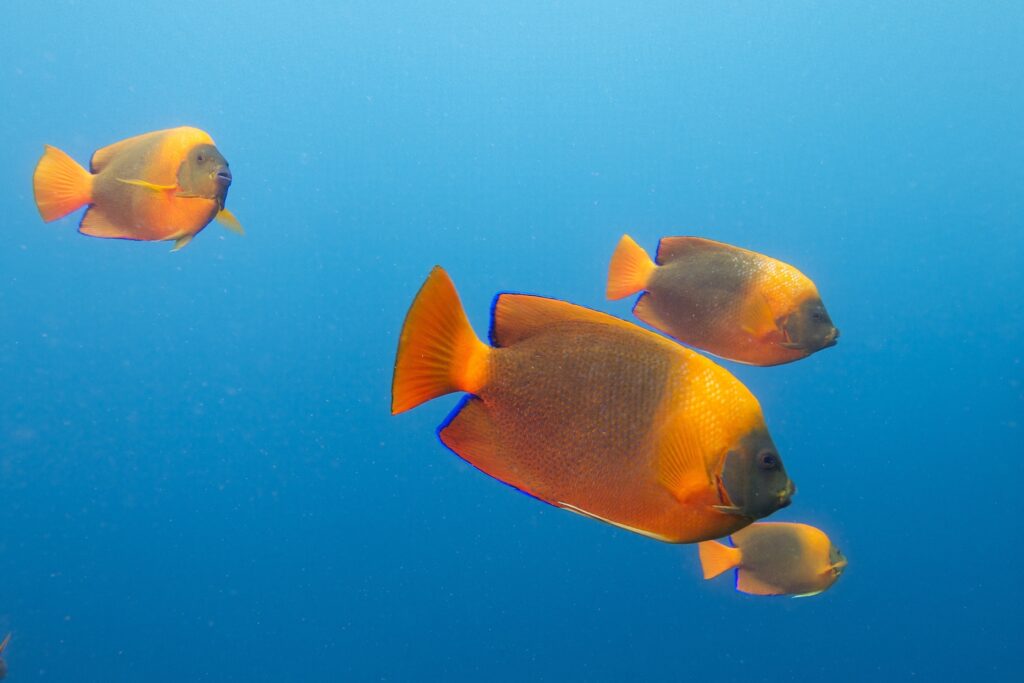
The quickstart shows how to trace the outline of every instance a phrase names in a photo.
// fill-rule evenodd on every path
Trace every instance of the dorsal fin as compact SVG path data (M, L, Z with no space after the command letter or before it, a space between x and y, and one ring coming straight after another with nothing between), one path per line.
M696 237L682 236L680 237L667 237L660 240L657 251L655 262L659 265L663 265L675 260L688 253L700 250L712 250L721 251L738 250L739 248L723 243L712 240Z
M503 293L496 297L492 306L492 315L490 337L492 345L502 347L507 346L532 336L556 323L571 322L586 322L598 324L616 326L633 331L656 336L637 326L610 315L560 300L531 295Z
M156 144L169 135L174 135L173 141L181 152L195 145L202 144L214 144L212 139L205 131L192 127L185 126L176 128L160 130L131 137L109 145L95 152L91 160L91 169L93 173L99 173L117 156L134 147Z
M131 137L114 143L94 152L90 164L92 173L99 173L108 165L113 158L136 145L151 143L160 136L164 135L168 131L156 131Z

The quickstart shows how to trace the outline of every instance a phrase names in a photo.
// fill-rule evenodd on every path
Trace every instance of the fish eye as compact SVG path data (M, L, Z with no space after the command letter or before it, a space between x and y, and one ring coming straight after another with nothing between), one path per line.
M824 315L821 311L816 311L812 313L811 317L814 322L824 322Z
M767 470L771 470L777 468L779 460L777 455L769 451L763 451L758 456L758 463L761 468Z
M197 162L202 163L205 161L205 157L201 153L199 154L198 154L196 158Z

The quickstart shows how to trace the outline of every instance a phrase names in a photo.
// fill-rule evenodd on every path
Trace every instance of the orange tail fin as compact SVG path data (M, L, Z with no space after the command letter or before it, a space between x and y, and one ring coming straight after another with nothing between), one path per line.
M606 293L608 299L620 299L645 289L656 266L644 249L637 244L629 235L623 235L614 252L609 266Z
M93 176L64 152L58 148L46 145L44 153L36 166L33 178L34 196L40 214L45 222L56 220L91 202Z
M705 541L698 544L700 559L705 579L710 579L728 570L738 567L742 558L741 551L737 548L733 548L714 541Z
M483 383L490 348L478 339L470 325L451 279L443 269L438 266L433 269L417 295L407 314L400 337L392 385L392 414L401 413L431 399L456 391L476 392Z

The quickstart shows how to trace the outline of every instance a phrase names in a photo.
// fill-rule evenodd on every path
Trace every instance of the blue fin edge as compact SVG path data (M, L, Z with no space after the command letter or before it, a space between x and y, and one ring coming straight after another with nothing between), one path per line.
M506 486L533 499L554 507L558 507L553 504L511 484L495 477L487 473L479 468L460 454L449 447L444 442L441 436L441 432L448 427L465 406L474 396L470 394L466 394L460 400L440 425L436 428L435 433L442 446L481 473L489 478Z

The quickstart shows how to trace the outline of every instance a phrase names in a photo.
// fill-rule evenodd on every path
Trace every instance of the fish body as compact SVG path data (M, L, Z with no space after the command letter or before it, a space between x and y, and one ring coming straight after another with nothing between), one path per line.
M705 580L732 569L736 569L736 590L757 595L791 595L800 597L818 594L831 587L847 566L847 560L823 531L809 525L793 523L759 522L732 533L733 548L714 541L702 542L698 547Z
M396 414L441 394L464 390L469 394L438 431L443 444L488 474L548 503L664 541L686 543L715 537L724 529L738 529L788 503L794 489L770 438L757 401L741 383L717 364L664 338L619 319L559 300L516 294L500 294L494 302L490 347L478 340L469 325L449 277L436 267L411 306L400 340L393 387L392 411Z
M89 173L58 148L47 146L34 174L34 189L37 206L45 222L55 220L85 205L89 206L79 226L80 232L89 236L151 241L172 239L180 249L215 218L237 233L243 230L224 205L232 179L228 164L207 133L196 128L181 127L149 133L124 140L99 150L92 157Z
M607 291L608 298L615 299L643 291L633 309L638 318L684 343L729 360L764 366L792 362L836 343L839 333L825 309L814 283L796 268L768 256L730 245L695 237L674 237L661 239L655 262L626 234L620 241L610 263Z

